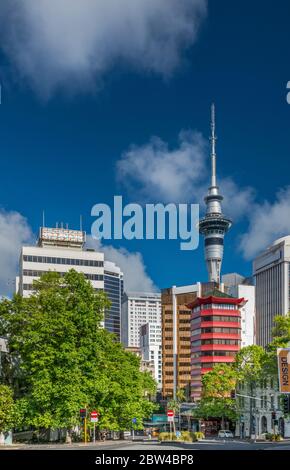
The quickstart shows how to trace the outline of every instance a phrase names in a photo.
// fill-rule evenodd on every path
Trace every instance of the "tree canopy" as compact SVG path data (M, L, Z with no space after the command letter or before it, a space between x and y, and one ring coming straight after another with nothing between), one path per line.
M1 433L10 429L14 422L14 407L13 392L11 388L6 385L0 385L0 433Z
M212 370L203 375L202 380L202 397L199 406L194 413L195 417L212 418L221 418L223 422L225 418L231 419L235 419L236 415L236 410L235 401L231 397L231 391L236 387L237 375L233 367L229 364L221 364L219 365L215 365Z
M11 372L18 416L22 416L23 424L47 428L70 428L79 423L79 409L85 407L89 410L96 409L100 412L100 427L119 430L127 429L133 417L141 421L151 413L153 405L145 396L155 392L155 383L151 376L140 371L140 360L131 353L125 351L121 344L117 342L115 336L107 332L102 325L103 311L110 306L104 292L96 292L82 274L72 270L62 276L54 272L45 274L33 284L34 293L28 299L17 295L11 300L3 299L0 303L1 328L8 340L11 361Z

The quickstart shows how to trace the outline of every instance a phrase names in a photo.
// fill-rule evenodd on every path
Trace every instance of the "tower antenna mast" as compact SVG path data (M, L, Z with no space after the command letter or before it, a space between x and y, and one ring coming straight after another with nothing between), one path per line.
M224 197L219 193L219 189L217 185L216 168L216 141L217 139L215 129L216 125L215 112L215 105L211 104L211 135L210 139L211 143L211 177L210 186L205 201L207 207L205 216L199 220L199 232L204 236L205 254L205 259L209 277L209 281L220 285L220 278L223 255L224 243L224 236L231 226L232 222L223 215L221 203Z

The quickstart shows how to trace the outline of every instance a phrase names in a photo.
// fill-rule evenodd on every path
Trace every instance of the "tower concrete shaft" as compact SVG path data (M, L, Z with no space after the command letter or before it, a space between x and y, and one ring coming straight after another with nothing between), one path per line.
M205 198L206 208L206 212L205 217L200 220L199 225L199 231L204 236L205 250L205 258L210 282L220 283L220 279L221 267L223 256L224 238L225 234L230 228L232 223L230 219L225 217L222 212L221 204L223 197L219 192L219 187L217 186L216 169L216 139L217 141L215 130L215 105L212 103L211 110L211 135L210 139L211 143L211 184L208 190L208 194Z

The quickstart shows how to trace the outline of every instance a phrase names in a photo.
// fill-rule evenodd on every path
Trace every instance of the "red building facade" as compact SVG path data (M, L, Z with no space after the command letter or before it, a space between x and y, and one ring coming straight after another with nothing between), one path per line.
M238 299L230 296L217 290L204 297L199 297L192 303L189 306L192 312L191 317L191 395L192 399L196 400L200 399L202 390L202 375L209 371L217 364L233 362L236 354L240 349L241 341L241 314L239 309L245 302L244 298Z

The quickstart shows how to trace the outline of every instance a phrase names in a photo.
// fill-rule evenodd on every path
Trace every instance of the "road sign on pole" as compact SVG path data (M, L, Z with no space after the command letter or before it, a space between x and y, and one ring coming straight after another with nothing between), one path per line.
M90 420L93 424L94 422L93 435L93 440L94 444L96 440L96 434L95 429L97 421L98 423L99 416L99 412L95 410L90 413Z
M90 414L90 421L94 423L98 422L99 417L99 413L96 411L92 411Z
M135 437L134 428L132 425L132 439L133 441ZM132 422L133 426L135 424L137 423L137 418L132 418Z
M167 419L169 423L174 422L174 418L175 414L173 410L168 410L167 413Z

